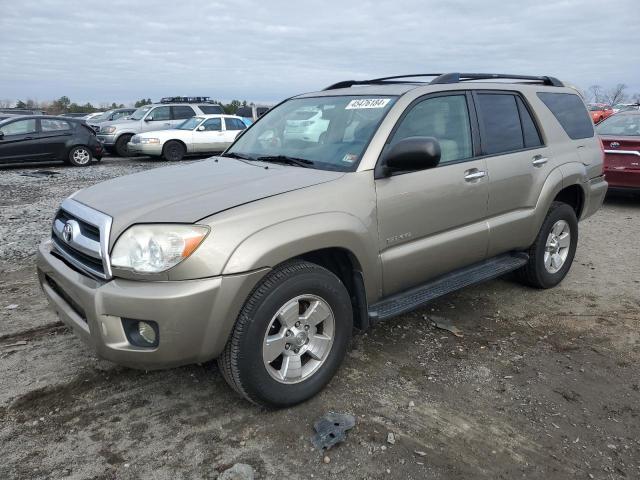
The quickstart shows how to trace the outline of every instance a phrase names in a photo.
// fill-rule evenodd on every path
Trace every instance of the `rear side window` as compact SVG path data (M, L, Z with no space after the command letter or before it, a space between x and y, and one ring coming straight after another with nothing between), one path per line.
M541 146L542 142L536 125L529 111L523 101L520 97L516 97L521 123L523 134L524 144L526 148L531 148Z
M513 151L524 148L523 135L515 96L510 94L486 94L482 93L477 95L479 110L478 114L480 122L483 154L490 155Z
M70 130L71 128L68 122L60 120L54 119L40 119L41 128L42 132L49 132Z
M223 114L225 113L223 109L220 105L198 105L199 109L205 114Z
M593 137L594 133L593 124L580 97L576 94L562 93L538 92L537 95L549 109L558 121L569 137L573 140Z
M226 131L227 130L244 130L246 127L244 123L238 119L234 118L225 118Z
M194 111L191 107L187 106L174 106L173 108L172 106L173 114L173 119L186 119L190 118L196 115Z

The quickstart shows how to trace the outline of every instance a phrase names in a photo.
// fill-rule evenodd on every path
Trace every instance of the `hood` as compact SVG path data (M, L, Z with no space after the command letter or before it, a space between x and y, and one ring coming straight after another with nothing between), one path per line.
M222 157L214 157L203 161L150 170L109 180L80 191L73 198L77 201L113 217L111 243L129 226L136 223L191 223L228 209L264 198L334 180L343 176L345 172L338 172L271 164L248 162Z
M125 118L120 118L120 119L109 121L104 121L101 127L111 126L112 125L116 126L123 125L129 125L134 124L140 122L140 120L132 120Z

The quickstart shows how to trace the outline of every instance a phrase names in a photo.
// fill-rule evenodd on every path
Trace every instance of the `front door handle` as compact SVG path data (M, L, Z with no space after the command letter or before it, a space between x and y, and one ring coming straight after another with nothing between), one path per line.
M474 170L469 170L465 172L465 176L464 177L465 181L469 182L482 178L486 176L486 171L476 170L478 169L472 169Z
M533 158L532 162L533 166L538 167L539 167L547 163L549 159L541 155L537 155Z

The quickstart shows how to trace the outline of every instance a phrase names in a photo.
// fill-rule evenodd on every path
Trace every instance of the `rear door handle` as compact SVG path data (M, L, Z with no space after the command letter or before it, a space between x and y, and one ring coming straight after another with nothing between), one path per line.
M533 157L532 163L534 167L539 167L547 163L549 159L540 155L536 155L538 156Z
M486 176L486 171L484 171L473 169L475 170L469 170L466 172L464 177L465 181L469 182L482 178Z

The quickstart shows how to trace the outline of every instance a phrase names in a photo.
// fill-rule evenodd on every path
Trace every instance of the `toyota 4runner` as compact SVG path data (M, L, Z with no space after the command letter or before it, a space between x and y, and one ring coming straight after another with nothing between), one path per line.
M584 104L577 92L551 77L456 73L340 82L322 91L293 97L276 106L242 134L221 156L189 164L158 169L114 179L85 189L64 200L53 221L52 236L38 248L38 280L55 312L103 358L136 368L160 368L217 359L224 377L235 390L252 402L277 407L296 404L314 395L331 379L345 355L354 327L362 331L383 320L420 307L440 295L514 271L522 282L536 288L552 288L567 275L578 243L578 222L598 211L608 186L603 177L603 152Z

